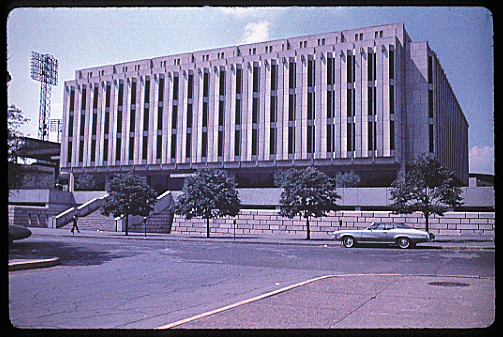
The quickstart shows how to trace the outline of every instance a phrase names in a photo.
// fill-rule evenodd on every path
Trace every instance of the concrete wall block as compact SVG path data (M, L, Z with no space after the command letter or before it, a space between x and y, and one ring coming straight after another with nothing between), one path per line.
M439 230L438 233L433 233L436 235L461 235L461 231L459 230Z
M451 223L460 223L460 219L450 218L443 218L439 219L440 221L440 223L445 223L445 224L449 223L453 224Z
M465 218L465 214L461 212L445 212L444 214L444 218L456 218L458 219Z
M255 215L254 218L254 220L270 220L270 216L268 215Z
M247 214L241 214L238 216L238 220L251 220L255 217L253 215Z
M466 230L472 230L479 229L478 225L476 224L458 224L457 227L457 229Z
M492 224L479 224L478 227L481 230L494 230L494 225Z
M479 214L479 218L483 218L494 219L495 217L495 212L480 212Z
M477 218L479 217L479 213L477 212L465 212L465 218Z
M435 224L431 224L430 223L429 228L442 229L447 229L449 225L441 223L437 223Z
M379 218L390 218L390 216L391 212L389 211L375 211L374 213L374 217Z
M478 218L480 219L470 219L470 224L485 224L490 223L490 220L488 219L484 219Z
M265 230L269 230L269 228L270 230L269 225L265 224L257 224L253 226L253 229Z
M298 231L305 230L305 225L289 225L291 226L287 226L287 230L290 231Z

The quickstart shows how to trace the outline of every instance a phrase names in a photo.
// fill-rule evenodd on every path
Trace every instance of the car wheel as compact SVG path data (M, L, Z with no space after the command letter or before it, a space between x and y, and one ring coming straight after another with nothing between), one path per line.
M405 237L401 237L397 239L397 243L400 248L402 249L406 249L410 247L411 245L411 243L409 239Z
M349 236L345 236L342 241L344 247L349 248L354 247L355 243L356 245L356 241L353 237Z

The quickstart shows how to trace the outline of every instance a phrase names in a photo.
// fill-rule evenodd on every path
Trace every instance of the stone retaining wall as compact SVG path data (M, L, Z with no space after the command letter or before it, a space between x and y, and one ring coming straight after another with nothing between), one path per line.
M310 219L311 238L332 238L332 232L341 229L361 229L366 227L372 222L401 222L418 229L425 229L425 220L421 213L416 213L408 215L396 215L389 211L340 211L331 213L326 217ZM281 217L278 210L242 210L236 218L236 235L250 234L259 235L289 234L298 236L304 234L306 230L305 220L298 217L291 219ZM436 235L475 235L494 236L495 212L446 212L443 217L431 216L429 220L430 231ZM175 215L172 228L173 233L193 234L202 235L206 233L206 220L202 219L187 220L182 217ZM223 236L227 235L232 236L234 232L233 223L234 218L227 217L219 219L210 219L210 232Z

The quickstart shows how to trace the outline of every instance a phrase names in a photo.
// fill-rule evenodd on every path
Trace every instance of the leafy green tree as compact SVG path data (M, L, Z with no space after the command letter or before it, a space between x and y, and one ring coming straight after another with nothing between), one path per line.
M340 197L336 192L335 180L313 167L308 167L300 170L294 169L290 169L285 171L279 172L275 175L275 184L279 187L283 188L280 199L280 215L285 217L292 218L298 215L306 219L307 239L310 239L309 217L317 217L326 216L328 212L337 210L336 202Z
M75 189L78 190L91 190L95 187L96 183L94 179L91 175L87 174L84 174L77 177L76 176L75 183Z
M141 177L137 176L132 172L125 174L118 174L110 181L107 189L109 196L104 201L102 208L102 214L108 216L111 214L115 217L125 217L126 221L125 231L125 235L128 235L128 216L133 215L148 216L152 210L155 202L156 195L144 181Z
M410 214L417 211L422 212L425 218L426 228L427 232L429 229L429 215L434 214L441 216L446 212L448 206L455 207L462 205L461 188L454 186L454 173L446 169L441 165L430 155L422 154L417 157L405 174L401 174L399 178L392 183L391 196L393 202L391 206L394 210L394 213L405 214Z
M239 213L241 204L234 184L230 179L224 170L208 168L204 168L196 171L195 175L187 177L185 183L183 190L183 194L180 195L175 206L175 214L182 215L187 219L191 219L194 217L200 217L206 219L207 231L207 237L210 237L210 230L209 219L227 216L235 216Z
M11 190L20 188L23 184L25 173L22 165L20 165L16 162L18 161L17 152L19 148L21 139L24 135L17 129L29 121L30 120L23 116L22 111L13 105L8 106L7 127L7 151L8 173L8 182L9 194Z
M359 175L353 171L348 171L350 172L343 172L345 173L340 172L336 174L335 178L336 186L344 188L349 187L355 187L360 185L360 180L361 180Z

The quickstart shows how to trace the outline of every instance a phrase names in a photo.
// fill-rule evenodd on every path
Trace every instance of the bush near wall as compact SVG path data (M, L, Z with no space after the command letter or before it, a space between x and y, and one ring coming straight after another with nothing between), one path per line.
M407 215L396 215L389 211L339 211L330 213L328 217L311 218L310 223L312 238L331 238L334 231L342 229L362 229L368 226L372 222L397 222L404 223L414 228L425 229L425 220L420 212ZM279 216L276 210L242 210L236 218L236 235L272 235L276 234L299 235L305 235L305 220L298 218L290 219ZM435 216L430 217L430 232L436 235L475 235L494 236L495 212L446 212L443 217ZM176 233L202 235L206 233L206 224L204 219L195 219L189 220L175 215L171 232ZM210 232L220 234L224 236L232 236L234 232L233 222L234 218L227 218L215 219L210 222Z

